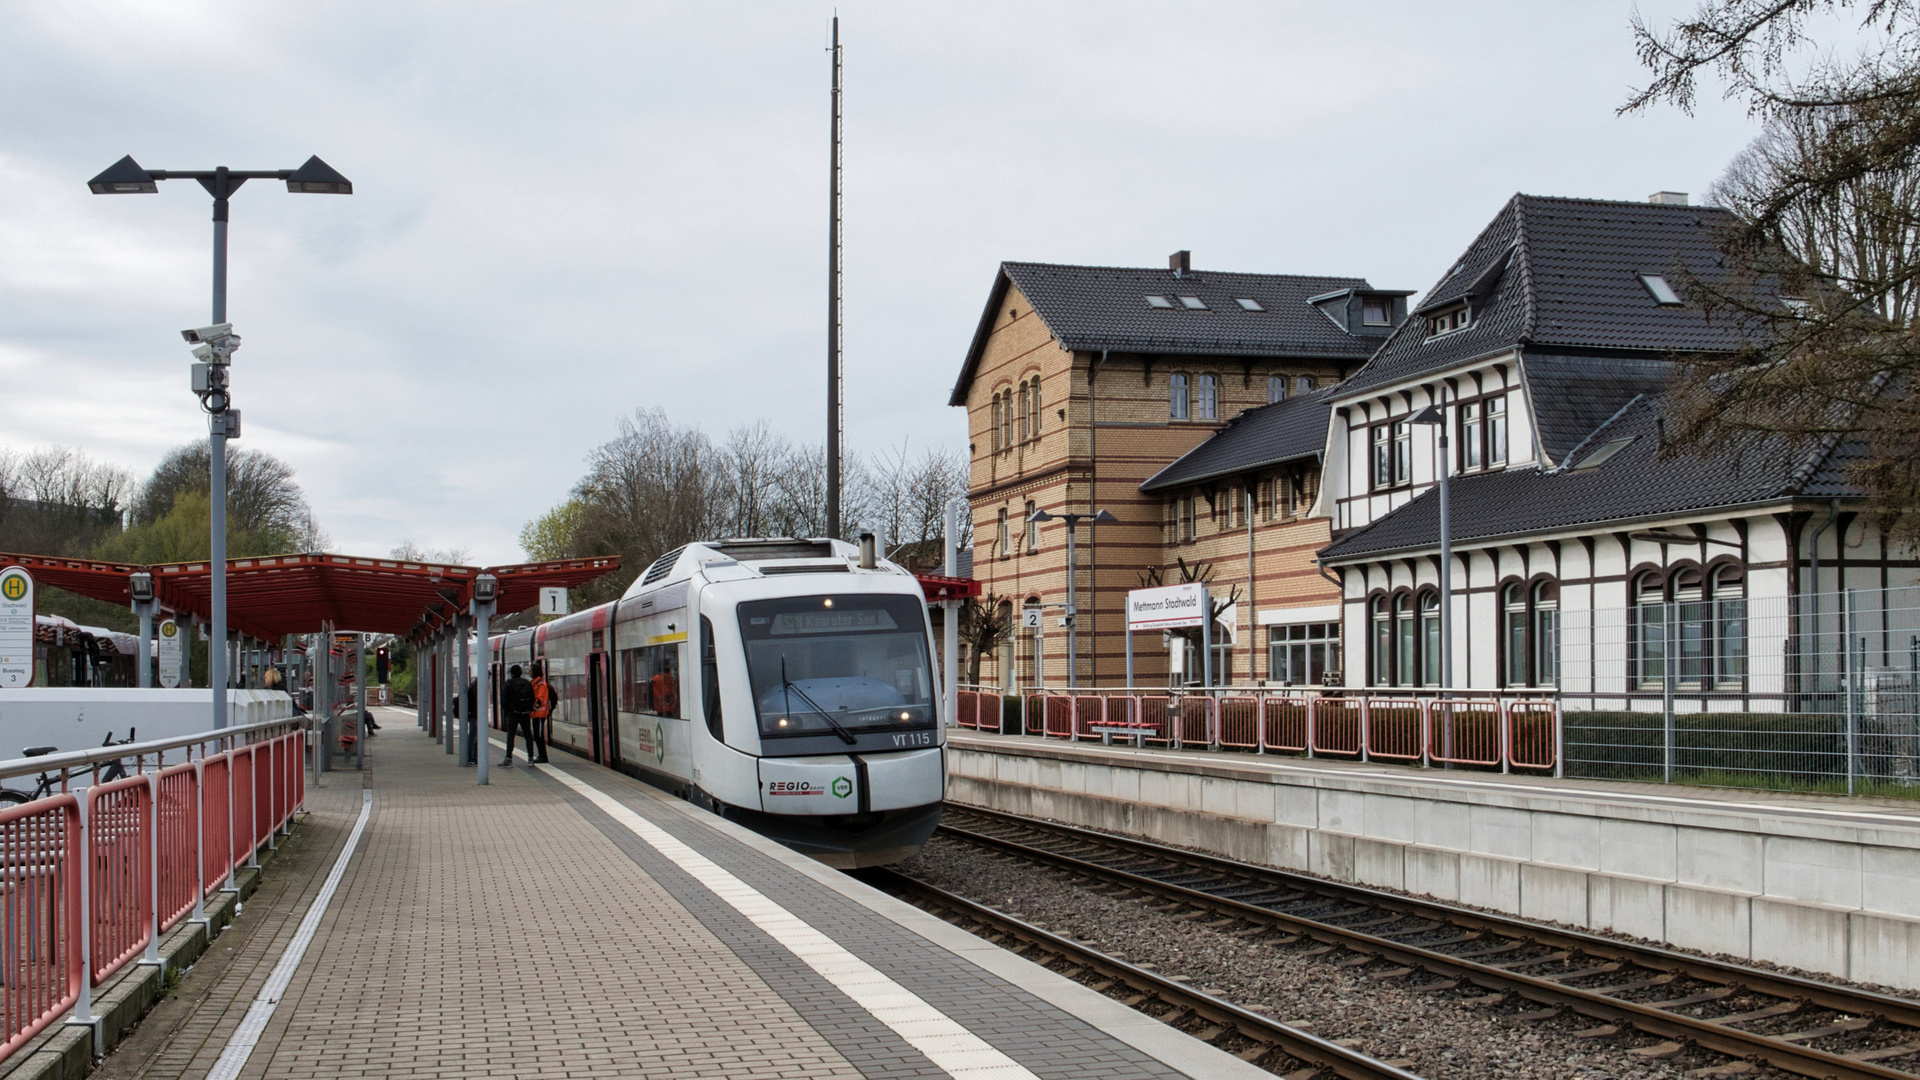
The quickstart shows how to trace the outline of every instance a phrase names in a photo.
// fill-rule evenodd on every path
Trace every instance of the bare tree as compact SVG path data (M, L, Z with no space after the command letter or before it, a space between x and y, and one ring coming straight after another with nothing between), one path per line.
M1667 452L1776 453L1800 461L1838 449L1850 477L1894 529L1909 538L1920 535L1920 412L1920 337L1915 324L1915 281L1920 278L1920 212L1914 177L1920 165L1920 0L1707 0L1692 17L1659 31L1636 20L1638 51L1654 78L1621 107L1625 112L1665 101L1691 111L1700 74L1712 71L1769 126L1763 138L1737 160L1715 194L1740 217L1720 240L1725 268L1710 279L1682 270L1685 291L1712 319L1747 330L1748 345L1735 351L1687 358L1675 383ZM1813 37L1844 15L1856 14L1863 47L1846 53Z
M1176 559L1177 581L1169 582L1166 578L1165 568L1158 566L1150 567L1139 575L1142 588L1153 588L1171 584L1198 583L1208 586L1209 622L1219 624L1220 617L1239 600L1240 586L1234 583L1224 599L1219 598L1210 587L1218 570L1212 562L1196 562L1190 565L1182 556ZM1191 643L1196 650L1203 646L1203 628L1189 627L1170 630L1172 636Z
M9 452L0 454L0 550L59 555L86 555L102 540L120 531L124 509L136 486L130 473L117 466L95 461L82 451L54 445L20 454Z
M470 557L470 550L465 548L434 549L425 547L409 539L390 550L390 557L397 560L429 564L456 565L466 565Z
M980 682L980 669L983 657L994 654L1011 639L1014 631L1013 609L1010 602L994 593L989 592L981 596L967 599L962 602L957 623L957 636L961 645L967 649L968 662L966 683L976 685Z

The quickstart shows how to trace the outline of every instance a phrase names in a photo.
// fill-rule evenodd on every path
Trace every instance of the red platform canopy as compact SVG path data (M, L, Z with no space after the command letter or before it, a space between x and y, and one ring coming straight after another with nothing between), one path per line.
M498 611L506 614L535 606L541 586L575 587L619 568L618 556L482 567L314 553L228 561L228 619L230 627L262 640L318 631L327 623L340 630L421 637L445 625L467 610L474 579L484 572L498 579ZM107 602L129 604L128 576L143 569L153 575L157 602L172 611L210 618L210 562L146 565L0 553L0 566L21 565L39 582Z

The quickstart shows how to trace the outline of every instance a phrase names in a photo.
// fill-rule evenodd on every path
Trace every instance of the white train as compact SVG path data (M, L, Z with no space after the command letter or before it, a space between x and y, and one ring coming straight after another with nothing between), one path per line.
M510 665L543 661L557 697L551 744L644 779L838 868L894 863L918 850L939 822L945 785L944 734L925 599L915 576L844 541L750 538L690 544L658 558L619 600L496 639L495 679Z

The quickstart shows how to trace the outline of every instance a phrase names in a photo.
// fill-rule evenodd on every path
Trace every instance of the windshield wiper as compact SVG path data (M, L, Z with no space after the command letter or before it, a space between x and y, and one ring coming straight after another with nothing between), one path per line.
M782 653L781 664L783 693L787 695L786 702L786 711L791 714L791 695L798 694L804 703L830 726L843 743L853 746L858 741L855 735L787 678L786 659Z

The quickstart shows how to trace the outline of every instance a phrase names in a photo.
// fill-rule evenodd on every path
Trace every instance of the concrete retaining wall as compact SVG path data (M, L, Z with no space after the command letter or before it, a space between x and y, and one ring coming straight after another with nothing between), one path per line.
M1287 761L1283 759L1125 750L1007 737L962 735L949 741L949 800L1160 840L1341 881L1391 888L1576 927L1591 928L1906 989L1920 988L1920 809L1875 801L1800 799L1635 785L1583 785L1577 782Z

